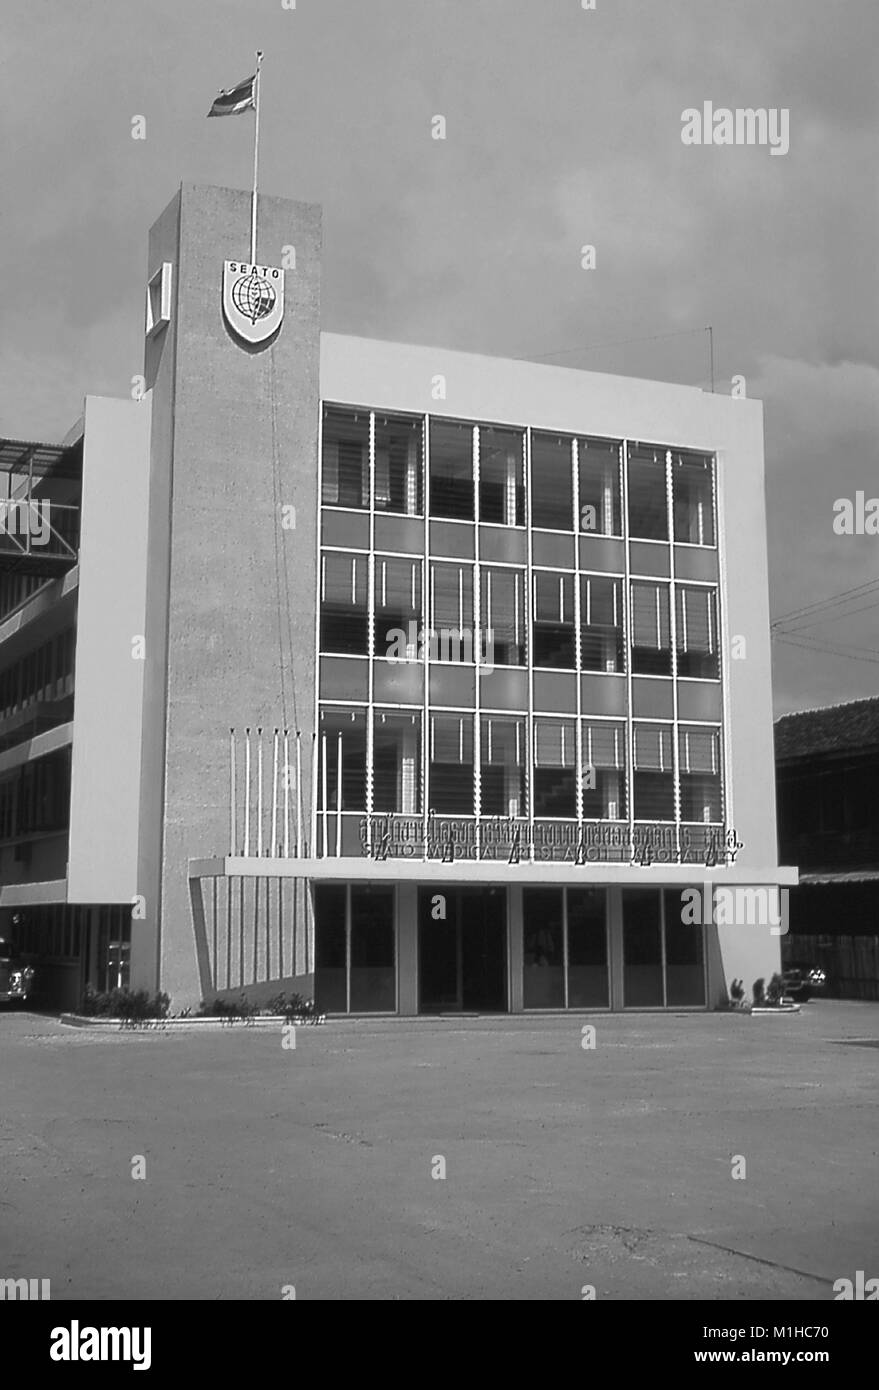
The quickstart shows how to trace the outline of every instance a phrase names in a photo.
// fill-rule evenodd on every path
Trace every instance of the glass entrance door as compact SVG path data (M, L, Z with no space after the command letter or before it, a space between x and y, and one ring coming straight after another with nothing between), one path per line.
M452 889L441 892L426 888L419 891L419 1009L424 1013L465 1011L505 1012L507 1008L507 962L506 893L503 888Z
M624 1007L706 1007L704 928L701 924L682 920L682 889L624 889L623 894L623 911Z
M315 922L315 999L319 1011L326 1013L393 1013L396 1009L396 960L394 914L394 892L393 888L338 884L318 884L314 896Z
M432 894L426 890L419 892L419 976L420 1012L432 1013L460 1010L462 1006L458 921L454 913L444 919L439 915L443 910L443 898L448 912L449 903L455 901L453 894Z

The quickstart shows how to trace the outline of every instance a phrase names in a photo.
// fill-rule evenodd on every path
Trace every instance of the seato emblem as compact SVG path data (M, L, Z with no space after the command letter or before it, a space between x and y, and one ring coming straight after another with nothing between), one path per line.
M224 266L222 299L224 316L228 325L239 338L252 345L264 343L279 330L284 314L284 271L278 268L236 261L225 261Z

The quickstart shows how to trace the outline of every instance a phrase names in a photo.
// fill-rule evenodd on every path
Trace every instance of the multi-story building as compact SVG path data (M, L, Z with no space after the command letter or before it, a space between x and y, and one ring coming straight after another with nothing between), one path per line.
M778 931L758 916L715 913L718 889L768 899L797 876L776 852L761 405L696 389L320 332L320 209L260 197L258 262L240 262L251 214L247 194L185 185L150 233L144 400L86 406L80 570L87 560L90 485L97 517L93 556L116 627L91 643L105 678L86 694L77 643L69 883L78 852L77 725L99 740L104 724L139 769L120 789L117 762L91 745L89 866L99 884L109 844L120 844L112 903L132 902L130 981L188 1004L213 993L312 992L327 1013L719 1006L733 978L769 977L779 966Z
M75 1007L86 982L105 989L127 976L132 897L136 881L137 821L132 812L139 781L142 663L132 659L132 635L143 628L145 540L125 526L125 509L144 510L150 421L129 402L91 400L82 420L62 445L0 440L3 497L0 501L0 932L38 961L37 996L48 1002Z

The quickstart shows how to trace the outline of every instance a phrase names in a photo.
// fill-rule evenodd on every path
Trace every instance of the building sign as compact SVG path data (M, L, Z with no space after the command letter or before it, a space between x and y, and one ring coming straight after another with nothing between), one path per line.
M661 863L722 867L734 863L742 844L733 829L722 826L677 826L661 823L645 823L634 826L595 822L583 825L498 818L476 821L430 815L428 819L398 815L375 815L359 820L361 851L375 859L412 859L454 862L465 860L515 863L536 861L566 862L581 866L596 863L627 863L644 866Z
M284 271L278 268L226 260L224 265L222 299L224 316L228 325L239 338L252 345L263 343L275 334L281 326L284 312Z

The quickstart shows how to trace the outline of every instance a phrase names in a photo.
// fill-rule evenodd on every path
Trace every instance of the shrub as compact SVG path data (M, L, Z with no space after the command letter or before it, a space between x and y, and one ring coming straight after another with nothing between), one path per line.
M121 1018L129 1021L145 1019L166 1019L170 1005L170 998L166 993L158 992L152 996L145 990L133 991L127 988L116 988L106 991L98 991L87 985L80 1009L84 1015L98 1017Z
M225 1000L218 997L211 1002L202 999L197 1016L202 1017L215 1017L231 1019L250 1019L259 1012L258 1006L249 1002L243 992L237 1000Z
M756 1007L765 1004L765 979L762 977L755 981L752 987L753 1002Z
M774 973L771 979L766 994L767 1003L778 1005L782 1002L784 994L783 980L780 974Z
M743 982L739 979L734 979L731 983L729 992L732 1000L737 1003L741 1002L744 997L744 991Z
M266 1006L266 1012L270 1014L281 1015L287 1018L312 1018L317 1016L314 1001L295 993L288 996L283 992L268 1000Z

